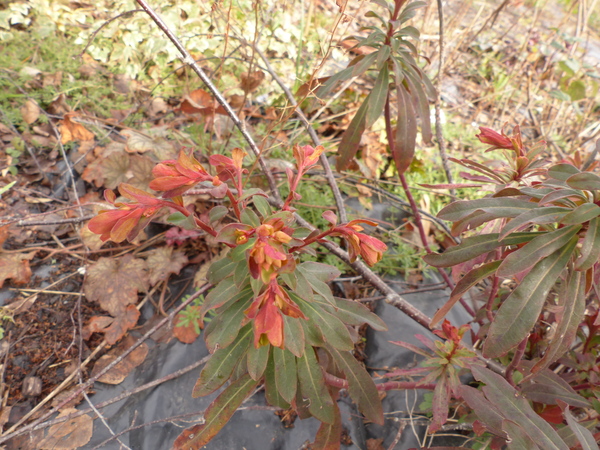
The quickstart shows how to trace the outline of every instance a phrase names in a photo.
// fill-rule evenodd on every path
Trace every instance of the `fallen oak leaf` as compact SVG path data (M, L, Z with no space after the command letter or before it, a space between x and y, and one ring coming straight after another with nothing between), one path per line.
M36 251L28 253L0 253L0 289L7 279L12 279L13 283L19 285L27 284L30 280L32 272L30 268L29 261L35 256Z
M82 447L90 441L93 431L93 419L88 415L82 415L49 427L46 437L31 448L37 448L43 450L49 449L58 450L70 450ZM58 418L63 417L76 412L76 408L69 408L61 411Z
M93 140L95 136L82 125L80 123L70 120L77 115L74 113L68 113L64 115L64 119L60 122L59 129L61 136L61 143L65 144L71 141L86 141Z

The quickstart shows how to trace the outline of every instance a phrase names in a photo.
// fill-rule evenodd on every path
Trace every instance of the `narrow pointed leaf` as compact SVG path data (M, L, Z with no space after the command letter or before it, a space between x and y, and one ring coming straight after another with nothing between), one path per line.
M386 98L387 98L389 82L389 72L388 65L384 64L375 82L375 84L367 100L368 102L368 109L366 119L366 128L370 128L381 115L383 111ZM389 52L389 46L385 46L387 47Z
M476 211L480 210L493 215L499 218L501 217L506 218L516 217L521 214L537 207L538 204L522 200L502 197L500 198L487 198L472 200L456 201L445 207L437 214L440 219L451 221L457 221L467 216Z
M278 348L273 348L273 358L276 370L275 373L275 381L279 394L288 402L292 402L296 395L296 391L298 382L297 377L297 370L296 357L290 352L286 350L282 350Z
M416 102L418 109L420 120L422 137L425 143L430 143L432 138L429 101L421 83L422 82L421 78L408 73L407 75L407 79L414 97L416 97Z
M307 399L309 403L308 409L312 415L321 421L329 424L333 424L335 420L335 415L333 401L329 392L325 384L321 368L318 363L313 348L307 345L303 357L297 359L298 373L302 398Z
M253 346L249 346L247 357L247 365L248 373L253 379L257 381L261 379L266 367L268 361L270 345L262 345L258 349Z
M580 257L576 260L575 267L578 270L585 271L591 268L600 258L600 218L593 218L590 222L584 239L582 245Z
M343 430L342 426L341 415L337 404L334 404L334 421L332 424L322 423L321 424L318 430L313 443L310 449L317 450L339 450L340 448L341 435Z
M365 369L354 357L350 352L340 351L330 346L327 349L334 359L339 368L343 371L345 376L348 381L350 395L366 418L375 423L383 425L384 420L383 415L383 411L377 388L372 378Z
M230 377L234 369L242 356L247 351L252 333L252 328L249 323L241 331L235 342L227 347L216 351L212 356L202 371L194 387L192 395L195 398L206 395L211 393L223 385Z
M366 127L366 116L369 109L369 94L356 113L350 124L342 136L342 139L338 148L338 159L336 165L338 171L344 170L350 163L356 154L363 134Z
M414 156L416 141L417 128L415 112L410 95L401 83L397 87L397 104L398 112L397 125L394 146L392 153L398 173L403 174L409 168Z
M206 329L205 336L205 341L208 349L212 352L219 348L224 348L231 344L238 334L242 322L245 316L244 311L250 306L252 298L252 293L249 289L240 294L238 300L236 301L224 311L220 313L217 317L210 322Z
M271 353L265 372L265 395L268 403L279 408L286 409L290 407L290 404L282 397L278 391L276 384L275 377L275 367L272 355Z
M575 271L571 272L565 287L561 290L558 301L561 310L557 315L557 326L556 331L545 352L541 360L536 363L532 370L533 372L537 372L553 363L563 356L569 349L576 335L579 325L583 319L585 307L585 272Z
M511 233L526 225L533 224L541 224L554 223L560 221L558 220L572 210L568 208L558 207L545 207L543 208L538 208L527 211L521 214L510 221L504 226L500 234L500 239L503 239Z
M306 302L292 295L292 297L296 302L301 310L309 319L319 327L327 343L341 350L351 350L355 347L347 328L340 319L327 312L315 302L311 303Z
M503 420L503 428L509 436L507 450L542 450L529 435L528 436L522 425L509 420Z
M424 261L435 267L450 267L470 260L476 257L494 250L500 246L515 245L531 241L534 238L541 235L541 233L531 232L526 233L514 233L508 236L504 240L499 241L499 233L484 234L466 238L462 240L461 244L451 247L442 254L432 253L423 257Z
M288 316L284 316L284 344L286 349L293 353L296 357L301 357L304 351L305 345L305 336L302 322L307 322L303 319L297 318L292 318Z
M566 181L572 176L581 172L574 166L570 164L557 164L553 166L548 170L548 176L554 179L562 181Z
M550 255L567 244L576 234L581 228L580 224L575 226L566 227L547 233L537 237L518 250L508 255L504 260L498 269L498 276L504 277L508 277L523 271L529 268L544 258Z
M506 353L524 339L536 322L550 290L554 285L570 259L578 239L574 236L569 243L551 255L537 263L524 278L519 285L503 303L498 311L494 320L491 325L484 347L483 352L486 357L498 357Z
M568 450L568 448L560 438L552 426L536 413L532 408L528 401L523 398L503 377L489 370L480 366L473 365L471 368L474 377L485 384L482 390L487 398L506 420L510 420L520 425L525 431L530 438L545 450Z
M501 437L506 438L506 434L503 430L503 417L495 406L490 401L486 399L484 395L481 391L466 385L461 385L458 389L461 397L465 400L469 407L473 409L479 420L489 432Z
M216 284L223 280L226 277L233 273L236 262L226 256L221 259L217 261L212 263L207 273L207 278L210 284Z
M258 383L248 375L244 375L229 386L215 399L207 409L204 415L204 424L187 429L177 438L174 444L174 449L179 450L194 450L202 448L205 445L224 427L242 403L253 391Z
M355 301L338 298L335 298L335 302L337 310L334 314L345 323L349 325L359 326L366 323L375 330L380 331L386 331L388 328L384 321L362 304Z
M200 320L202 320L208 311L220 307L239 293L239 290L235 284L233 277L229 277L219 282L206 297L200 310ZM234 270L234 266L228 266L233 270Z
M444 372L441 377L437 381L433 394L432 405L433 419L430 428L431 432L434 433L440 430L442 426L448 419L450 394L450 387L448 382L448 378Z
M581 446L582 450L599 450L598 443L594 437L591 431L579 423L571 413L568 408L563 408L563 413L569 427L573 432L577 440Z
M569 177L566 181L568 186L575 189L590 190L600 190L600 176L594 173L590 172L583 172L581 173L577 173Z
M556 189L558 190L553 190L541 198L538 204L541 206L544 206L549 203L558 202L562 204L570 205L574 203L570 199L574 198L581 199L587 202L587 199L580 190L568 189Z
M502 262L503 261L492 261L492 262L484 264L470 271L462 278L458 282L452 292L450 298L435 314L429 326L433 327L442 320L451 309L460 299L468 291L482 280L494 274Z
M560 222L561 223L567 225L575 224L579 224L583 223L600 216L600 206L593 203L584 203L576 208L571 212L563 217Z

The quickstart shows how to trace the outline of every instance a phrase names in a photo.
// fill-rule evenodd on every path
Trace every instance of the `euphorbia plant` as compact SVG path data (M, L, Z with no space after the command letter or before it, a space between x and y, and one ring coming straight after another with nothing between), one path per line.
M335 236L345 240L352 260L360 256L371 266L379 261L387 247L381 241L362 232L364 224L374 226L373 222L361 219L338 225L336 216L331 210L322 215L330 224L329 229L312 231L295 226L293 202L300 198L297 189L305 173L319 161L323 147L295 146L293 152L296 162L296 171L288 170L289 195L279 207L272 207L261 189L245 189L244 151L234 148L231 158L221 155L210 156L208 160L213 169L211 174L191 153L181 152L177 160L164 161L155 167L150 187L164 194L156 197L124 184L118 189L131 203L115 203L115 194L109 190L104 196L117 208L104 211L90 221L89 228L104 240L120 241L133 238L161 208L168 208L175 213L172 218L186 221L188 226L199 228L230 249L225 257L212 264L207 278L214 286L202 305L200 317L212 310L216 313L204 331L204 338L212 356L201 373L193 392L195 397L209 394L231 381L205 413L205 423L186 430L176 441L176 448L199 448L209 441L227 421L246 397L258 386L264 382L268 402L283 408L293 407L301 418L314 416L323 423L316 442L323 447L340 440L341 421L336 402L338 388L327 384L328 375L347 379L350 392L363 414L372 422L383 423L383 415L376 386L367 372L353 357L354 340L348 328L366 323L379 330L386 329L385 324L360 303L334 298L327 283L340 275L336 268L315 262L299 262L299 256L313 245ZM208 187L214 197L226 199L203 217L184 205L182 194L198 184Z

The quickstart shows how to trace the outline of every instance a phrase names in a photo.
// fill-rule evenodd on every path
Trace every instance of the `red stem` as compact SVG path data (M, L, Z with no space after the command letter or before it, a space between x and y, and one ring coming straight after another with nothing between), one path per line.
M206 232L216 238L217 233L214 229L194 215L194 219L197 226ZM180 212L187 217L193 214L183 206L179 205L174 202L164 202L164 206L175 209Z
M402 186L411 208L416 226L419 232L420 239L427 254L432 254L423 225L420 213L404 174L399 174L399 176ZM390 104L390 97L388 92L386 100L384 111L386 127L386 134L391 153L395 154L395 144L392 131ZM454 289L454 283L443 269L436 268L450 289ZM460 301L465 310L473 317L475 317L475 312L461 296Z
M514 383L512 375L520 362L525 352L529 338L529 333L526 338L521 341L516 350L512 360L506 369L505 377L510 384L514 387L516 387L515 383Z
M375 385L379 391L400 390L416 389L434 390L437 384L433 383L423 383L418 382L391 381ZM335 376L326 372L323 372L326 383L334 387L341 389L348 389L349 385L347 380Z
M228 186L227 191L227 195L233 207L235 215L236 215L237 219L241 222L241 212L239 208L238 202L231 191ZM238 196L240 196L241 198L242 192L241 190L238 186Z

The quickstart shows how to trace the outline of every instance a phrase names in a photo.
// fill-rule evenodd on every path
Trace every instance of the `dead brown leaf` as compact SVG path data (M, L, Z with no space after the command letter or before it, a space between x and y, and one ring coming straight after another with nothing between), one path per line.
M103 159L100 165L104 179L104 185L110 189L115 189L120 183L125 182L129 179L129 170L130 156L126 153L120 153L116 152L110 154L107 158Z
M0 289L3 285L5 280L12 279L13 283L19 285L25 284L29 282L31 277L31 270L28 262L35 256L36 252L34 251L29 253L0 253Z
M180 106L180 110L184 113L189 114L199 113L205 115L214 113L214 101L211 95L206 91L202 89L198 89L193 91L188 95L185 96Z
M240 87L246 94L250 93L256 90L261 84L265 77L265 73L260 70L242 74L241 77Z
M20 111L24 121L29 125L37 121L40 115L40 108L34 100L28 99L25 103L21 108Z
M55 115L59 115L61 116L70 112L71 110L66 101L66 95L62 92L58 97L51 102L47 109L48 113Z
M143 343L135 349L126 357L114 367L97 380L103 383L115 385L120 384L131 372L135 368L141 364L145 359L148 353L148 347L146 343ZM135 343L135 339L129 336L114 349L107 354L101 357L96 363L91 373L92 378L116 359Z
M88 415L82 415L49 427L46 437L38 443L37 448L43 450L67 450L76 449L85 445L90 441L93 431L93 419ZM74 408L65 409L60 413L58 417L63 417L78 411Z
M131 177L126 181L131 185L141 190L153 192L149 188L149 183L153 180L152 171L155 165L155 161L144 155L132 155L130 159L129 169L128 173Z
M88 227L87 223L80 229L79 234L83 242L90 250L94 251L98 250L106 243L101 240L99 235L90 231Z
M152 250L148 252L147 261L149 272L150 285L154 285L160 281L166 280L170 274L179 274L180 270L188 263L188 259L183 251L175 250L169 246L164 246Z
M84 292L89 301L97 301L101 307L115 317L125 313L127 306L137 302L137 293L148 289L148 279L147 266L144 260L135 258L128 254L118 258L101 258L95 263L90 266L84 284Z
M6 240L10 235L9 231L10 223L9 225L5 225L1 227L0 228L0 247L2 247L2 246Z
M133 305L129 305L124 312L116 317L102 316L93 316L89 321L87 325L83 327L82 334L84 339L89 339L93 333L99 332L105 334L105 338L108 344L113 345L121 339L126 333L130 329L136 326L140 313L138 309Z
M175 323L176 325L173 329L173 333L178 340L183 343L190 344L194 342L199 336L199 333L196 332L196 328L193 322L188 323L186 326L179 326L184 317L183 312L178 313L175 319ZM194 310L199 313L201 306L190 306L189 309L193 311ZM202 323L198 320L198 326L202 328Z
M132 130L125 130L120 133L127 137L127 143L125 149L128 153L144 153L150 151L152 151L158 160L172 159L176 156L176 152L172 144L162 136L156 136L139 133ZM151 130L157 134L162 130L156 129Z
M71 141L86 141L94 139L94 134L89 131L81 124L71 119L77 115L74 113L68 113L64 115L64 119L60 122L59 129L61 136L61 143L65 144Z

